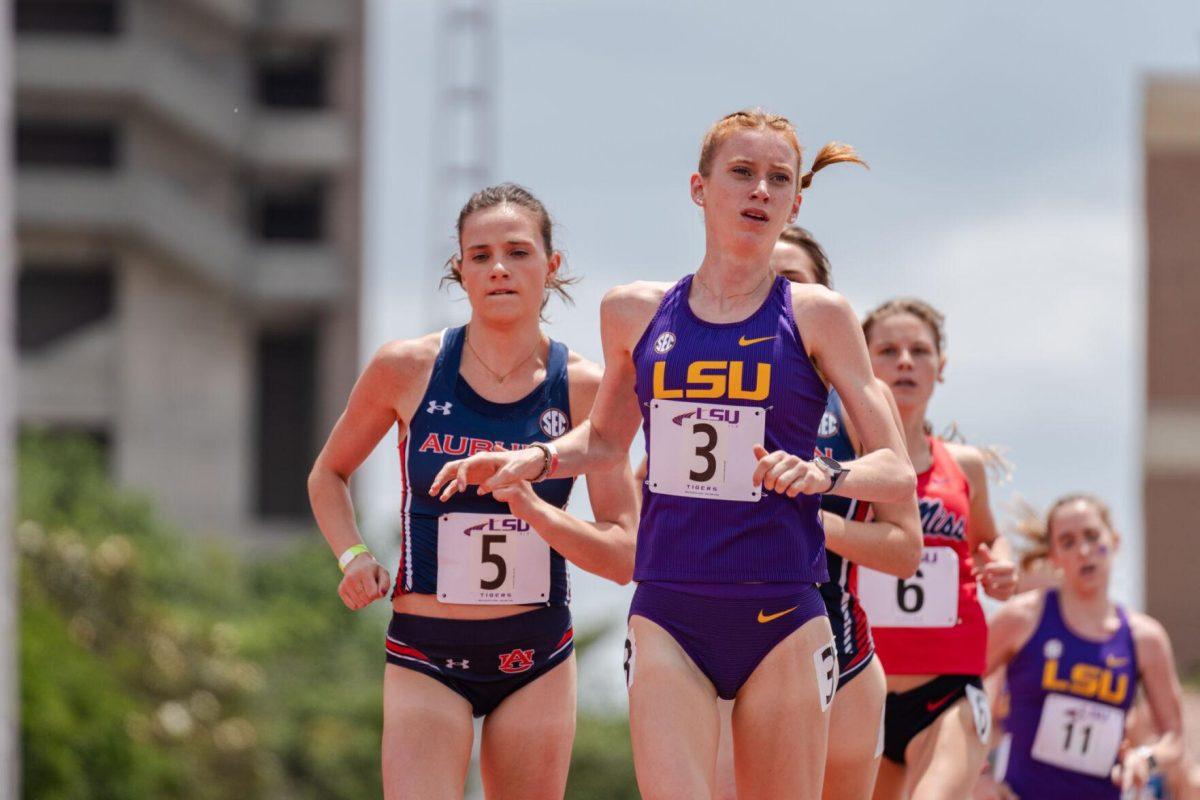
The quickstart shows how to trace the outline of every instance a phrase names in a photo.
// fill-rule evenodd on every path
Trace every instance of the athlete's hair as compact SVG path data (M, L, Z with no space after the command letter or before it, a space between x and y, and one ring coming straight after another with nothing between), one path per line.
M797 225L788 225L780 235L779 240L796 247L806 252L814 264L816 272L815 276L818 283L828 288L832 288L831 263L826 253L810 231Z
M456 225L457 237L459 241L460 253L449 258L445 265L445 271L440 284L453 283L461 285L461 277L456 263L461 258L462 234L466 220L474 213L504 204L519 206L534 214L548 256L554 253L553 238L553 223L544 204L527 189L515 183L508 182L484 188L473 194L459 212ZM565 288L577 282L579 278L564 275L565 266L561 267L548 277L541 307L543 312L549 300L550 292L557 293L567 304L573 304L573 299Z
M886 301L874 309L864 318L862 325L864 336L869 340L871 331L876 323L888 317L902 313L911 314L926 324L934 335L935 346L939 354L945 349L946 340L944 327L945 317L931 305L919 299L911 297L902 297Z
M1064 506L1081 500L1091 505L1107 528L1115 533L1111 518L1111 511L1107 504L1094 494L1083 492L1075 492L1060 497L1051 504L1044 515L1038 515L1034 509L1026 503L1021 503L1018 507L1018 515L1013 527L1018 535L1023 538L1027 546L1021 558L1021 568L1025 569L1047 558L1052 551L1052 526L1055 514Z
M718 148L736 131L769 129L782 134L795 151L797 175L803 170L803 152L794 125L785 117L768 113L761 108L754 108L737 111L723 117L710 127L703 140L699 159L698 172L706 178L710 175L713 161ZM869 167L851 145L831 141L822 147L808 172L800 176L798 189L802 190L809 187L816 172L831 164L847 162Z

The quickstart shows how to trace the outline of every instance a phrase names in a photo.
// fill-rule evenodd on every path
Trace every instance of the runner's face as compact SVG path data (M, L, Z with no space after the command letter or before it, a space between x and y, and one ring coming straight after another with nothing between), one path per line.
M800 202L797 190L797 156L786 137L778 131L765 130L739 130L718 146L708 178L695 174L692 178L692 198L705 209L706 227L716 240L736 248L757 248L768 242L774 242L798 210Z
M1116 535L1104 522L1103 518L1091 502L1081 499L1065 504L1056 510L1050 520L1050 555L1053 562L1063 573L1063 587L1081 594L1091 594L1097 591L1107 591L1109 577L1118 542Z
M932 395L936 382L940 381L945 359L938 352L934 333L926 322L909 313L896 313L878 320L871 328L868 347L875 376L889 384L900 410L911 409L922 414Z
M772 269L779 275L794 283L809 284L817 283L817 266L807 251L803 248L789 242L777 241L772 254L770 264Z
M558 252L547 255L539 228L537 215L524 207L505 203L472 213L464 222L461 239L462 258L458 266L462 283L472 307L473 314L495 323L511 322L539 315L548 276L559 267L560 257Z

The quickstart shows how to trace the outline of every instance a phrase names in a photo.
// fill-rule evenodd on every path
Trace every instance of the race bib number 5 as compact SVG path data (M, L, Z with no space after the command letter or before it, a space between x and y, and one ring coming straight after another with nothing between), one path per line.
M548 602L550 586L550 549L543 539L524 521L511 515L497 514L454 513L440 516L438 528L438 564L437 597L440 602L467 604L519 604Z
M955 626L958 617L959 575L959 561L956 551L949 547L925 547L918 571L911 578L901 579L861 566L858 571L858 596L872 626L929 628Z
M656 399L650 402L650 468L647 487L654 493L724 500L757 502L763 491L751 481L758 462L753 453L753 446L764 442L766 409L749 406L731 406Z

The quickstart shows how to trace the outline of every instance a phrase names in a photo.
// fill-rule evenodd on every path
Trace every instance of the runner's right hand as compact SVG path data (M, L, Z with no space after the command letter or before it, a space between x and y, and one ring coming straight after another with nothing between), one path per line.
M447 462L432 481L429 494L437 497L440 490L440 499L445 502L459 492L465 491L468 485L477 485L479 494L486 494L497 488L506 487L523 480L530 481L538 477L542 470L544 459L541 449L530 447L512 451L488 452L479 453L464 459Z
M338 593L349 610L360 610L378 599L386 597L391 584L391 579L387 570L368 553L361 553L351 561L338 588Z

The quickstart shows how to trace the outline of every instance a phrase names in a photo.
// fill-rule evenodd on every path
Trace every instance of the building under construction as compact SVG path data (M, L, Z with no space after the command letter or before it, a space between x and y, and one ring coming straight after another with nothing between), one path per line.
M320 438L338 415L357 371L361 248L362 0L15 0L15 128L19 383L17 411L21 425L88 434L103 446L113 478L150 494L170 518L194 532L281 534L309 524L305 478Z

